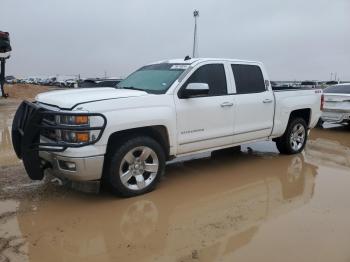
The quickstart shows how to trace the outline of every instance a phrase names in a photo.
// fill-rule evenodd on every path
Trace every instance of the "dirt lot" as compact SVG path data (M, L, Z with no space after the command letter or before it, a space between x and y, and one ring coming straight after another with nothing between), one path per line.
M33 100L37 94L40 93L52 90L54 88L46 86L42 86L26 84L16 84L12 85L8 84L9 85L5 85L5 93L8 93L10 99L15 99L19 100L26 99Z
M243 146L241 153L225 152L197 156L192 159L168 164L166 173L156 191L143 196L123 200L104 192L98 195L90 195L74 191L65 186L59 186L48 177L44 181L34 182L28 179L19 160L15 156L10 141L10 127L14 112L20 100L12 98L8 100L0 100L0 261L193 261L326 261L350 261L350 204L350 129L346 127L328 126L323 129L313 129L307 147L302 154L291 156L279 156L273 142L265 142ZM22 98L24 88L32 98L38 90L34 87L16 87L19 91L12 90Z

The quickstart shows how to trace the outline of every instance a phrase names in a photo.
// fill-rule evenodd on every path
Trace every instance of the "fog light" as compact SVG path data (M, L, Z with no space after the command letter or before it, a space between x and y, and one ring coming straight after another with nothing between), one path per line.
M59 167L62 169L70 171L76 171L76 164L73 162L71 162L60 160L57 162L59 163Z

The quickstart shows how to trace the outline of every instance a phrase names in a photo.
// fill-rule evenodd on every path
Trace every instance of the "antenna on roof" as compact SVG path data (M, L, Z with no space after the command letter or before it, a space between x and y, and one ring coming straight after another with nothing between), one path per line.
M190 60L191 58L191 57L187 55L184 59L184 61Z

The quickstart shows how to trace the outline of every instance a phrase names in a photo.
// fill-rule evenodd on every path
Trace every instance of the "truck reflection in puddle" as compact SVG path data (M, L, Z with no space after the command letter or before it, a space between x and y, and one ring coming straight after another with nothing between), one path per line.
M302 155L292 156L273 156L263 157L246 153L239 153L234 156L225 155L169 165L166 180L157 190L147 195L129 199L117 199L110 196L85 196L72 192L72 196L52 200L39 206L36 211L19 215L18 220L23 235L27 236L30 261L152 261L156 259L160 261L185 261L198 257L211 261L226 258L236 250L248 244L264 222L298 208L304 205L312 198L317 168L305 161ZM27 203L22 201L23 209Z
M346 169L350 169L350 134L348 126L337 126L332 128L320 130L313 130L311 137L305 149L305 153L309 161L317 165L328 166L334 168Z

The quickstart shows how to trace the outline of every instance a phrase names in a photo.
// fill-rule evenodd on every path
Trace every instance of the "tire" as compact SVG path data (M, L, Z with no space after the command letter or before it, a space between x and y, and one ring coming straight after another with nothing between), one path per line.
M304 148L307 140L307 128L305 120L301 118L294 118L289 121L287 128L284 134L280 137L275 140L277 148L281 154L286 154L288 155L300 153Z
M146 136L140 136L131 138L122 143L109 154L107 164L108 166L104 175L104 182L110 189L114 193L122 197L130 197L140 195L152 191L164 173L165 167L165 153L162 147L158 142L151 138Z

